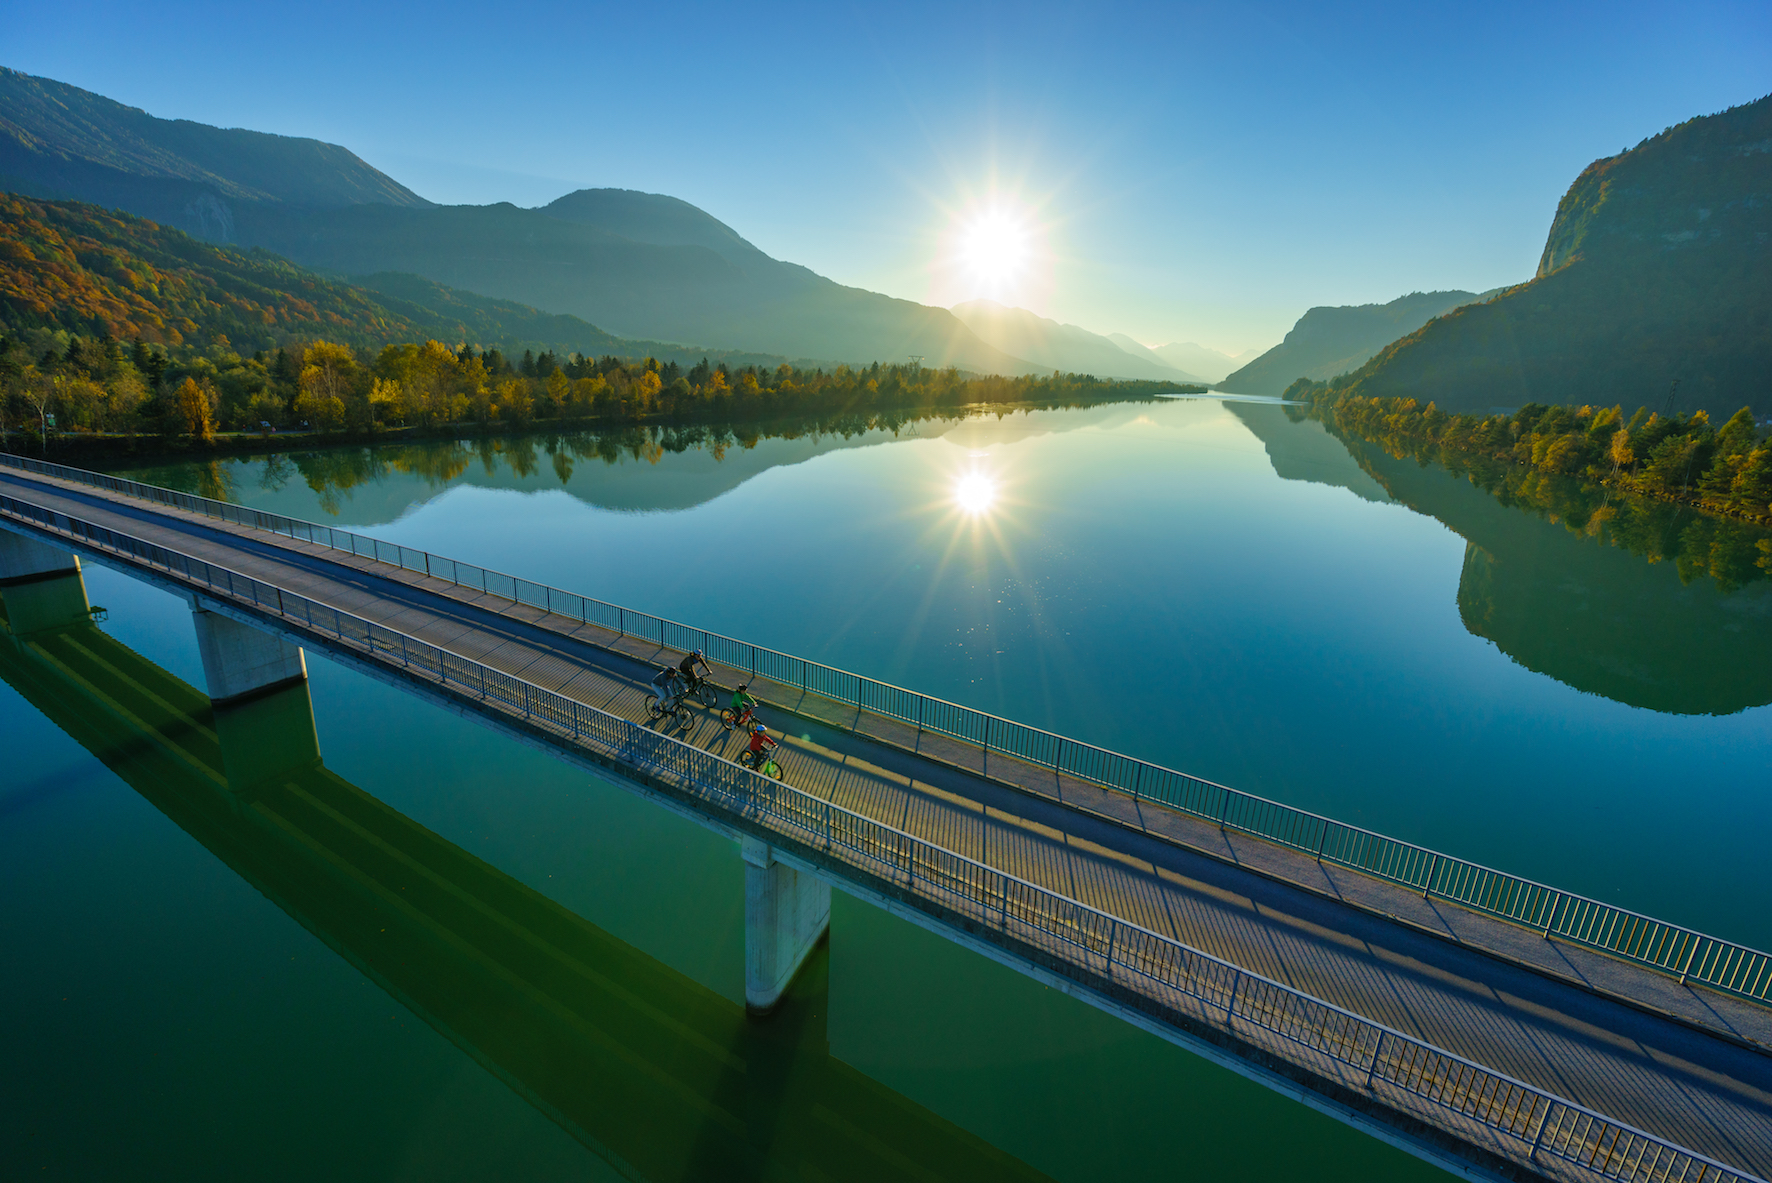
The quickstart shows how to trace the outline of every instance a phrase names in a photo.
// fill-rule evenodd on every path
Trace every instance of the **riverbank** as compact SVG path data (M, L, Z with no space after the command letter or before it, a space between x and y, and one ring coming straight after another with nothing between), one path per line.
M1745 407L1718 429L1703 411L1667 417L1640 407L1627 422L1620 407L1527 405L1510 415L1452 415L1412 398L1370 398L1348 395L1328 384L1301 379L1285 392L1334 433L1376 443L1393 453L1454 466L1474 458L1500 462L1555 477L1571 478L1611 491L1681 505L1759 525L1772 525L1772 444Z
M136 433L79 432L52 436L46 452L33 434L14 432L0 439L0 451L98 470L145 465L188 463L353 446L358 447L530 436L538 433L624 435L638 432L703 437L710 433L725 435L743 447L765 436L793 436L817 432L854 433L932 419L1038 410L1077 409L1119 403L1154 401L1165 393L1198 393L1190 389L1159 392L1115 390L1097 396L880 409L835 408L825 415L781 414L741 419L687 416L652 416L641 420L593 415L548 418L528 421L457 422L426 426L375 427L371 430L242 432L217 432L207 439Z

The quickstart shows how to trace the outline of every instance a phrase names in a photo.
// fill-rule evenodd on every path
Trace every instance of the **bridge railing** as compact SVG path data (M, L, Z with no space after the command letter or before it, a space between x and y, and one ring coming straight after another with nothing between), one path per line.
M658 777L733 817L757 823L876 882L890 885L934 914L958 917L967 930L999 933L1008 947L1034 951L1046 967L1168 1023L1181 1016L1216 1023L1270 1054L1465 1134L1481 1129L1496 1153L1574 1179L1596 1176L1625 1183L1766 1183L1758 1177L1115 916L728 761L692 745L381 625L189 555L1 494L0 513L176 578L378 660L482 701L572 744Z
M884 716L1198 817L1219 826L1311 854L1317 860L1355 870L1627 960L1760 1003L1772 999L1772 955L1624 909L1037 728L706 630L342 529L71 467L0 453L0 465L80 484L312 543L426 575L682 651L703 648L712 661Z

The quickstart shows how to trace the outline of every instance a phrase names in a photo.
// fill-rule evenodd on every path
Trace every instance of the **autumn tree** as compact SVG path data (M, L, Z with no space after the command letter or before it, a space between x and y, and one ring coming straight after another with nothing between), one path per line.
M207 442L212 440L214 435L213 412L209 396L194 378L186 377L178 389L176 397L176 409L183 432L195 439Z

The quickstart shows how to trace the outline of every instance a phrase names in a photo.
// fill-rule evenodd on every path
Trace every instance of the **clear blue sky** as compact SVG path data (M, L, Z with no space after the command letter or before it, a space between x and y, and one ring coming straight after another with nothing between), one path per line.
M1003 297L1055 318L1156 343L1190 339L1231 351L1274 343L1309 305L1383 301L1412 290L1489 288L1531 276L1558 199L1582 167L1679 121L1772 92L1772 3L1145 6L989 4L787 6L523 3L140 4L113 0L7 1L4 64L76 84L157 114L337 141L434 201L539 204L582 185L672 193L710 211L768 252L851 284L943 304L984 292L949 265L954 221L995 200L1035 225L1039 259Z

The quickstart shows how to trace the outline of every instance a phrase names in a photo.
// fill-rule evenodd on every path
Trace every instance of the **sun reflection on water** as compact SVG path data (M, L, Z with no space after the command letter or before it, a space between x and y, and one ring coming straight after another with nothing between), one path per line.
M993 506L997 498L998 490L996 481L985 473L974 471L962 475L956 481L953 488L953 500L957 507L968 515L977 516L987 513Z

